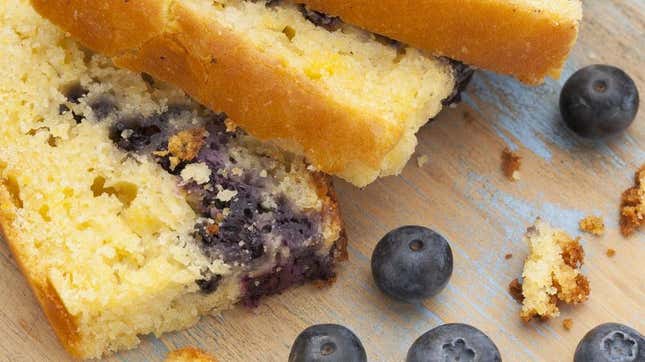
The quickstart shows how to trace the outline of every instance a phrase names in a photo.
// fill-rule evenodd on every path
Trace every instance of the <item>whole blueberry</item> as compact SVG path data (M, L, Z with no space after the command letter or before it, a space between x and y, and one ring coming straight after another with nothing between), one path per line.
M399 300L411 302L419 301L437 294L446 286L452 274L453 266L453 257L451 249L446 239L439 234L427 228L419 226L404 226L388 233L378 242L372 254L371 263L372 274L376 284L381 291Z
M568 127L581 136L589 138L599 138L612 135L623 131L629 127L635 119L639 105L639 93L633 80L621 69L607 65L592 65L579 70L568 79L561 92L560 99L560 110L563 118Z
M643 336L637 331L627 326L616 323L606 323L598 326L589 331L582 339L577 346L574 357L574 362L618 362L645 361L645 341Z
M299 334L294 343L291 350L288 361L291 362L367 362L366 353L362 344L358 338L352 331L345 327L335 324L322 324L309 327Z
M466 362L474 361L483 362L490 362L501 361L501 357L498 349L491 339L478 329L466 324L453 323L441 325L425 333L415 341L409 350L406 358L406 362L427 362L434 361L451 362L455 361Z

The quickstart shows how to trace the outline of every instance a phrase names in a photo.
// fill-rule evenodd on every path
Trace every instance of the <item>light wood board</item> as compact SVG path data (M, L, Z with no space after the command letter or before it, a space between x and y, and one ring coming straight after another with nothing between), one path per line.
M590 142L575 137L563 125L558 114L558 95L563 82L576 68L595 63L614 64L626 70L635 80L641 91L645 93L645 3L641 0L585 0L585 20L579 41L560 81L550 80L539 88L525 87L508 78L479 71L460 106L444 111L441 116L421 130L418 156L427 155L430 162L419 168L414 157L400 177L389 177L360 190L341 182L336 182L350 243L350 260L340 267L338 281L328 290L305 286L265 300L256 310L237 308L217 317L210 317L188 330L157 338L146 336L140 348L111 357L109 361L161 361L168 351L188 345L202 347L223 361L286 361L292 341L301 330L314 323L333 322L349 326L362 339L371 361L402 361L411 343L422 333L444 322L465 322L481 328L496 342L505 361L571 361L577 342L591 327L606 321L622 322L645 332L645 231L627 239L619 235L617 222L620 193L632 184L634 171L645 162L645 112L642 108L634 126L624 135L610 141ZM573 308L563 308L561 318L544 323L521 324L518 316L519 306L507 293L507 284L520 274L527 247L520 239L526 227L538 216L578 236L577 221L587 214L601 215L609 227L605 237L582 236L587 256L584 269L591 282L592 296L586 304ZM448 286L440 295L417 306L394 302L383 296L373 285L368 262L374 245L387 231L405 224L427 225L444 234L451 242L454 255L454 274ZM5 242L0 243L0 361L65 361L70 358L62 350L10 255ZM500 154L507 145L524 157L520 181L512 184L500 172ZM561 325L564 318L573 318L573 329L566 332ZM613 259L605 255L607 247L617 250ZM503 257L510 252L514 256L508 260Z

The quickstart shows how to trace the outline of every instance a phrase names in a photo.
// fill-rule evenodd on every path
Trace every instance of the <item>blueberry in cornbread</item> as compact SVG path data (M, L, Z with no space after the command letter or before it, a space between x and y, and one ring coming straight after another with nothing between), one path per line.
M307 328L302 332L298 336L294 342L288 360L290 362L309 362L313 361L322 362L366 362L367 360L365 349L357 336L349 329L343 326L335 324L319 324Z
M560 109L564 120L568 127L581 136L591 138L597 138L609 136L619 133L627 129L633 122L638 111L639 103L639 94L635 83L624 71L616 67L607 65L592 65L579 70L568 79L561 92L560 101Z
M604 323L590 330L582 339L577 346L574 357L574 362L610 362L619 361L632 362L641 361L645 360L645 339L641 333L631 327L617 323Z
M25 0L7 0L0 7L0 42L3 55L0 73L0 225L2 233L63 345L78 358L91 358L138 345L139 335L165 332L188 327L205 314L220 311L237 303L256 305L261 297L307 281L333 281L335 263L344 256L343 232L330 179L310 170L302 157L279 150L276 146L260 142L232 125L225 115L207 110L173 86L130 71L116 69L108 58L89 52L35 12Z
M481 331L476 328L469 325L457 323L452 323L439 326L427 332L417 339L410 348L406 358L406 362L447 361L476 361L497 362L501 361L500 352L492 340Z
M372 254L371 263L372 274L376 284L381 291L399 300L411 302L417 302L437 294L446 286L452 274L453 266L453 258L450 246L446 239L439 234L427 228L419 226L403 226L388 233L379 241Z
M43 15L77 38L87 47L111 57L118 66L149 74L178 86L214 111L227 113L233 121L251 135L263 140L270 140L289 150L302 155L318 170L339 176L362 188L380 176L398 174L411 156L417 143L415 133L446 104L458 99L458 93L473 72L470 68L443 58L437 58L379 35L361 30L338 19L287 1L205 0L180 0L108 1L99 6L84 0L31 0L32 4Z

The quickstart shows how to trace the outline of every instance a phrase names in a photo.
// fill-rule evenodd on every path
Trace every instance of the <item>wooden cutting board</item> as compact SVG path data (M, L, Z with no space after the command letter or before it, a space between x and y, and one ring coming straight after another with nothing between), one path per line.
M371 361L402 361L411 343L422 333L442 323L465 322L481 329L496 342L505 361L571 361L576 345L586 331L605 321L623 322L645 333L645 230L626 240L618 233L618 206L621 192L632 184L634 171L645 162L645 110L643 106L634 125L625 135L605 142L588 142L575 137L563 126L558 113L558 97L563 81L578 68L593 63L615 64L630 73L645 97L645 3L641 0L585 0L585 19L579 41L560 81L550 80L539 88L525 87L508 78L481 72L474 79L461 106L447 110L421 130L418 152L401 176L380 180L361 191L343 182L336 182L350 242L350 260L340 267L338 281L328 290L305 286L268 299L257 309L238 308L216 317L209 317L189 330L155 338L147 335L139 349L112 356L108 361L159 361L171 350L192 344L211 352L222 361L286 361L292 341L300 331L311 324L329 322L347 325L362 339ZM586 256L585 271L591 281L592 295L586 304L573 308L564 307L560 318L544 323L523 324L518 318L519 306L507 293L508 282L520 275L527 247L521 240L526 227L538 216L578 236L577 221L590 213L604 217L609 231L602 237L582 235ZM454 275L444 292L421 305L407 305L391 301L374 288L368 263L374 245L387 231L405 224L426 225L444 234L451 242L454 255ZM10 255L5 242L0 247L0 361L65 361L70 358L62 350ZM523 157L520 182L511 183L500 172L500 155L505 146L514 149ZM568 332L562 326L563 318L572 318L574 327ZM428 163L419 168L416 156L428 156ZM617 250L613 259L604 255L608 247Z

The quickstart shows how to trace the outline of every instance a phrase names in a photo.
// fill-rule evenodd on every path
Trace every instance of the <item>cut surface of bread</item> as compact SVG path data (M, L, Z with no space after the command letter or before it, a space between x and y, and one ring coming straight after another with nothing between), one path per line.
M106 54L119 66L147 73L176 85L213 110L226 112L238 125L257 138L271 141L289 150L306 156L309 162L319 170L339 176L359 186L365 186L377 177L399 173L414 151L417 129L440 111L443 102L454 93L458 75L451 61L430 57L421 52L342 23L331 23L323 17L318 17L299 6L283 2L231 0L175 0L105 1L100 4L86 0L31 0L37 10L93 50Z
M192 347L187 347L182 349L173 351L169 353L164 362L218 362L215 358L204 352L196 348Z
M220 311L236 303L255 305L261 297L310 280L333 281L335 262L344 257L343 231L330 178L309 170L303 159L250 137L227 121L226 117L198 105L178 89L142 74L115 68L109 59L89 52L35 12L26 0L6 0L0 7L0 193L0 230L62 343L73 355L83 358L98 357L106 353L136 346L140 335L170 331L188 327L206 313Z
M523 320L528 322L535 317L547 319L559 316L558 303L576 304L586 301L590 292L589 282L581 272L580 268L583 263L584 251L578 240L573 239L563 231L555 229L542 220L538 219L535 224L528 229L524 238L529 247L529 254L525 261L522 277L521 287L523 303L520 315ZM513 282L510 289L513 290Z
M582 3L578 0L426 0L408 1L386 0L377 1L367 0L296 0L314 9L336 16L350 23L439 55L459 60L471 65L514 76L525 83L540 84L546 76L558 77L569 53L576 40L582 15Z

